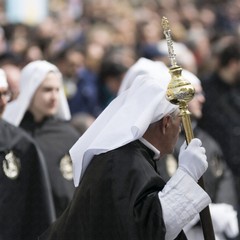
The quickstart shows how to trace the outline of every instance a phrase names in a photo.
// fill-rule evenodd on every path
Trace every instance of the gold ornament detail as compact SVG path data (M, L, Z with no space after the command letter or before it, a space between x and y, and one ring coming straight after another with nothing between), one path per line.
M64 178L70 181L71 180L73 179L73 172L72 161L69 155L67 153L60 161L60 170Z
M20 160L16 157L12 151L10 151L7 155L6 153L5 159L3 161L3 170L6 176L10 179L14 180L19 176L20 172L20 168L21 168L20 164Z

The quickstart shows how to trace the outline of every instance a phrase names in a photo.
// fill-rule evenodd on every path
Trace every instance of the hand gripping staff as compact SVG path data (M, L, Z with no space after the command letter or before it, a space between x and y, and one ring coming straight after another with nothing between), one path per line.
M193 86L181 76L182 68L177 65L176 58L173 47L173 42L171 36L171 31L169 27L169 22L167 18L163 16L162 21L162 25L165 37L167 42L169 57L171 62L171 66L169 69L171 76L171 80L168 86L166 97L171 103L179 106L180 112L180 116L181 116L187 144L194 138L191 123L190 117L190 113L188 110L188 103L193 97L195 93L195 90ZM215 240L215 237L209 208L208 206L200 212L200 217L204 238L206 240ZM204 182L202 176L197 183L204 189Z

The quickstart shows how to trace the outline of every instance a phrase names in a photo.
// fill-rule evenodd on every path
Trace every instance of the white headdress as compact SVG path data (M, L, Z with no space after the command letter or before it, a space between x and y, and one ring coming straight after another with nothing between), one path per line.
M160 79L158 80L161 81L161 84L167 84L169 80L170 81L171 78L168 67L163 63L164 62L150 60L146 58L140 58L127 72L122 82L118 92L118 96L120 94L131 86L136 77L142 75L147 74ZM162 82L161 79L165 79Z
M30 63L25 66L22 70L20 78L20 93L17 99L7 104L7 106L3 116L4 119L16 126L18 126L20 123L31 102L33 96L37 89L44 80L49 72L53 72L57 74L61 77L61 73L56 66L46 61L42 60L38 60ZM59 92L60 95L59 106L57 114L58 117L64 120L70 120L71 114L70 116L70 111L68 105L64 92L63 87L62 87Z
M140 58L127 72L122 82L118 92L118 96L120 94L130 87L137 76L147 74L154 77L159 79L161 82L161 84L166 84L166 86L161 85L163 86L161 87L166 88L168 84L171 79L171 75L170 74L169 69L163 62L159 61L155 61L144 58ZM182 72L182 76L193 84L197 84L201 82L200 81L196 76L196 75L189 71L183 68ZM164 81L160 80L164 79Z
M3 88L7 88L8 87L8 83L6 78L6 74L5 74L4 70L0 69L0 87Z
M70 150L70 154L73 162L74 174L74 184L77 186L93 156L110 151L142 137L150 124L160 119L176 110L176 106L167 101L165 96L168 83L168 79L163 78L159 79L146 75L142 75L133 80L131 86L125 91L113 100L108 106L75 144Z

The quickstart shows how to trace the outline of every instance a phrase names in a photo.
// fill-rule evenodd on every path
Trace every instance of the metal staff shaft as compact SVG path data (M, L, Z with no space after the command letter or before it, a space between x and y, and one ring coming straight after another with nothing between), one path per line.
M202 226L203 234L205 240L214 240L215 238L214 232L213 229L212 221L209 208L208 206L200 212L200 218ZM188 143L194 138L191 124L190 115L187 113L182 113L186 110L181 110L180 108L180 113L182 118L182 122L185 133L185 135L187 143ZM204 184L203 177L201 177L198 182L199 185L204 189L205 189Z
M201 221L204 238L206 240L215 240L215 237L213 228L212 221L209 208L208 206L200 212L200 219ZM193 138L194 138L191 124L190 115L186 113L187 114L183 113L181 117L182 117L182 123L184 128L186 140L188 144ZM203 178L204 177L201 177L198 182L199 185L204 189L205 189ZM181 111L180 109L180 113L181 115Z
M162 26L164 30L164 35L165 35L168 47L169 57L171 62L171 66L169 69L171 76L171 80L168 86L166 97L170 102L179 106L180 111L180 115L182 119L182 122L185 133L186 142L189 144L192 139L194 138L193 133L190 116L190 112L188 110L188 102L194 97L195 91L193 87L189 82L182 78L181 71L182 73L182 68L177 65L176 58L173 47L173 43L170 32L169 23L167 18L163 17L162 22ZM204 238L206 240L215 240L215 236L212 223L209 207L208 206L200 212L200 217ZM201 177L198 182L199 185L205 190L203 178Z

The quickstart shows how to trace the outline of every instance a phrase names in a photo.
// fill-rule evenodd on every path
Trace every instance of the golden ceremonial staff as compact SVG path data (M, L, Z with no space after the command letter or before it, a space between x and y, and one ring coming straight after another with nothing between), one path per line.
M195 91L194 87L192 86L190 82L186 81L181 75L182 69L181 67L177 65L176 58L173 47L173 42L171 36L171 31L169 26L169 22L167 18L163 16L162 21L162 25L165 37L167 42L169 57L171 62L171 66L169 69L171 76L171 80L168 86L166 97L170 102L179 106L180 111L180 115L182 119L182 122L185 133L186 142L189 143L194 138L193 133L190 116L190 112L188 110L188 102L194 97ZM204 238L206 240L215 240L215 237L209 208L208 206L200 212L200 217ZM204 189L204 182L202 176L197 183Z

